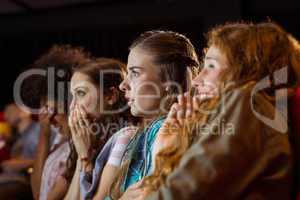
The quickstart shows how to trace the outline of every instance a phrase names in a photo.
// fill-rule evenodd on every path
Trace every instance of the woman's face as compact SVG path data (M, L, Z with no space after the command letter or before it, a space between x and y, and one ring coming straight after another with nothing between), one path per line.
M218 90L223 77L225 72L228 67L228 64L227 59L220 49L214 46L210 46L205 56L204 61L204 66L200 73L196 76L192 82L192 84L197 90L198 94L203 95L207 95L211 96L212 95L214 96L218 94Z
M160 106L164 91L165 91L164 84L161 80L160 69L153 63L152 58L146 51L140 48L136 47L130 51L128 58L127 69L127 74L124 80L120 85L120 89L125 92L125 97L128 101L128 104L130 107L132 115L142 117L149 117L158 114L160 110Z
M100 93L99 89L93 84L88 76L84 74L79 72L75 72L72 77L71 80L71 89L72 99L71 103L70 108L73 109L75 105L82 105L85 109L90 117L95 118L99 118L100 116L100 101L99 97Z

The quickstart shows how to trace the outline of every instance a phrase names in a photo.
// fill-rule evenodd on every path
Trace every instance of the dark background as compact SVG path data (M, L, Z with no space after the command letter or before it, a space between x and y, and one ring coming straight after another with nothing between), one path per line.
M140 0L40 0L0 0L0 62L1 66L0 77L0 109L13 99L13 84L18 75L30 64L54 44L70 44L74 46L82 46L95 56L119 58L126 63L129 46L132 40L144 31L152 29L168 29L185 34L190 38L200 54L205 43L204 33L215 25L231 21L250 20L256 22L265 21L270 19L278 23L299 39L300 35L300 1L284 0L286 1L263 0Z

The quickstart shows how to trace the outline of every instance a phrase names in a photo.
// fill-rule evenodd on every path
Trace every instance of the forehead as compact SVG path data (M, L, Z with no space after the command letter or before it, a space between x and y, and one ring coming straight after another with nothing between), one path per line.
M82 87L87 86L91 84L90 79L87 75L79 72L75 72L72 77L71 80L71 90L73 90L78 87Z
M220 64L227 65L228 61L226 56L221 49L213 45L209 47L205 56L205 59L212 59L220 63Z
M221 51L218 47L214 46L210 46L207 51L206 53L206 57L218 58L223 56L222 52Z
M136 47L131 50L130 51L128 58L127 66L127 70L131 68L129 67L133 67L150 68L154 68L152 57L150 53L138 47Z

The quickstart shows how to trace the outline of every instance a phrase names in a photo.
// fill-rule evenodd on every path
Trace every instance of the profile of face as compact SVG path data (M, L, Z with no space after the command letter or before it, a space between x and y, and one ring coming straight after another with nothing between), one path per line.
M213 96L218 95L219 91L219 87L223 77L224 77L224 74L228 68L228 63L227 59L225 55L220 49L215 46L210 46L205 56L204 61L204 66L199 74L193 79L192 84L193 87L197 88L197 93L200 95L206 95Z
M46 104L49 111L53 112L54 114L51 121L51 125L58 129L59 133L63 134L64 135L69 135L68 116L66 112L65 114L64 103L60 102L56 102L52 100L48 100Z
M72 100L71 102L70 109L74 109L75 105L80 105L84 107L87 112L88 116L92 118L99 118L100 116L100 106L104 106L105 105L100 105L100 92L98 88L95 84L93 84L88 75L85 74L80 72L75 72L72 77L71 80L71 87Z
M133 116L144 117L150 117L159 113L160 109L161 101L164 94L165 89L165 85L161 79L159 67L154 64L152 56L146 51L138 47L134 47L130 52L128 57L127 70L127 74L125 78L119 87L125 93L125 97L128 101L128 105L130 106L131 112Z

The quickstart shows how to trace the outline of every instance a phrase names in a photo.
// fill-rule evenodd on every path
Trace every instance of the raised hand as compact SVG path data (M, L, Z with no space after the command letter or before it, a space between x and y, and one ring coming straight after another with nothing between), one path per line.
M72 139L76 149L79 158L85 160L87 160L93 156L91 156L92 150L92 139L93 135L91 134L90 127L90 123L88 119L87 118L87 114L83 107L79 105L75 105L71 111L69 117L69 124L72 136Z

